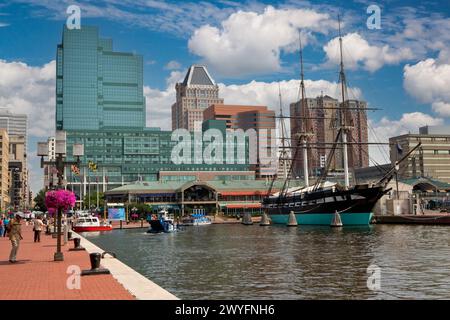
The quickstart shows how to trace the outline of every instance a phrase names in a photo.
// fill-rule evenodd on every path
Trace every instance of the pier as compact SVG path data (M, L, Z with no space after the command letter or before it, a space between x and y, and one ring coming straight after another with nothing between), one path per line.
M62 249L66 260L59 262L54 262L53 257L56 247L56 241L52 237L41 233L41 243L34 243L32 226L28 226L23 223L22 228L23 239L20 244L17 263L12 264L8 260L11 244L7 237L0 237L0 265L2 269L0 276L0 300L125 300L148 299L175 299L177 298L116 259L106 258L101 260L101 265L109 269L112 274L80 277L80 289L70 289L67 284L69 278L73 273L68 272L70 266L77 266L82 270L90 269L89 252L104 252L79 235L73 234L81 239L81 244L87 251L69 251L73 246L72 242L68 242Z

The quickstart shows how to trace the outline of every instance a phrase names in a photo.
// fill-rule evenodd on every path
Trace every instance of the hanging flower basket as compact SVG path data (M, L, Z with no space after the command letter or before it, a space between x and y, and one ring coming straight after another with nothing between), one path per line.
M66 211L74 206L76 202L76 198L74 193L70 191L64 190L59 190L55 191L50 191L46 193L45 203L50 212L51 208L52 209L57 212L57 209L61 209L65 211Z

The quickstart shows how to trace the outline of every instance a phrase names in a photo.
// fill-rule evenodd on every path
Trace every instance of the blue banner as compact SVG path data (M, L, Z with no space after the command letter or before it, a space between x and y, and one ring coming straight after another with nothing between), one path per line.
M108 208L108 220L125 220L125 208Z

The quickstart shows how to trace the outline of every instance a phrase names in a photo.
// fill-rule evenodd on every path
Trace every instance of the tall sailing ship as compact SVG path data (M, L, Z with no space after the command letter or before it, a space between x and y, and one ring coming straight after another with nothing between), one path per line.
M307 144L313 134L308 108L305 100L306 98L304 81L302 47L300 38L301 82L300 82L302 110L300 118L302 122L301 130L297 133L298 143L295 148L290 170L301 148L303 153L303 167L305 183L303 187L289 188L289 177L285 178L283 188L278 192L271 195L271 191L275 177L270 188L268 197L263 200L262 206L264 210L275 224L286 224L292 211L295 216L298 224L307 225L331 225L336 219L341 221L343 225L369 225L373 214L373 208L381 197L392 189L385 188L396 172L397 165L392 167L376 184L362 184L350 185L348 161L348 144L347 139L352 128L349 110L349 104L346 95L347 91L342 49L342 39L339 20L340 68L340 79L342 102L337 113L337 135L328 156L326 167L322 174L312 186L309 182L308 158L307 151L308 147L314 147ZM342 152L342 156L344 172L344 185L326 180L332 157L339 145ZM418 147L417 145L413 150L403 157L402 161Z

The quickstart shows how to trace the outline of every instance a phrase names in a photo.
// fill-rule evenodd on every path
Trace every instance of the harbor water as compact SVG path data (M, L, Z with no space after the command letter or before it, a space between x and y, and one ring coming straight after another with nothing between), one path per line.
M168 234L146 234L144 229L123 230L101 233L84 233L86 238L105 250L115 252L119 259L181 299L378 299L450 299L450 228L445 226L422 226L382 225L338 228L301 226L290 228L283 226L210 225L197 227L186 227L180 232ZM380 268L380 288L368 289L368 266Z

